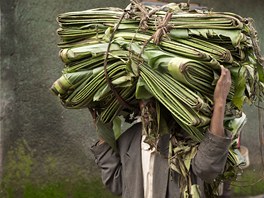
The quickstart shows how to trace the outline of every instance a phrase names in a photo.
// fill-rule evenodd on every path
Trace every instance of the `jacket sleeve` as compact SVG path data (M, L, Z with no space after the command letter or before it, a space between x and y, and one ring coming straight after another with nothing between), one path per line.
M117 195L121 195L122 193L122 178L121 171L122 173L122 168L120 160L120 156L106 143L99 145L97 145L97 143L91 147L91 150L94 155L96 163L101 170L101 175L103 184L113 193Z
M231 138L227 137L222 137L213 135L213 134L208 131L205 136L205 137L198 147L198 150L196 155L192 161L192 169L195 175L199 177L206 182L211 183L219 174L223 173L224 169L227 159L229 147L231 143Z

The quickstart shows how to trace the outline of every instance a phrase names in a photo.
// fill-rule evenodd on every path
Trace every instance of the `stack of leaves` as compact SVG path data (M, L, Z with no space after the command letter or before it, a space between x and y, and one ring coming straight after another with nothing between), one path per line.
M60 56L65 65L61 76L53 85L51 89L60 99L62 104L67 108L88 108L93 110L97 117L97 125L99 133L114 147L116 143L112 140L120 135L120 117L124 117L125 122L131 122L139 113L139 101L155 98L156 102L157 124L155 139L168 128L169 123L160 115L165 109L173 118L189 135L195 144L201 141L209 124L212 112L214 88L221 72L220 64L231 70L232 82L231 90L228 96L225 116L226 126L236 137L246 120L242 110L244 103L254 104L263 100L264 92L264 80L263 61L261 57L256 33L251 20L232 13L193 10L189 12L187 4L168 4L161 7L148 7L134 1L129 5L126 9L112 8L100 8L83 11L65 13L58 16L60 43L58 44L61 49ZM239 164L237 153L231 148L229 158L229 167L235 167ZM150 131L147 135L151 136L155 133Z

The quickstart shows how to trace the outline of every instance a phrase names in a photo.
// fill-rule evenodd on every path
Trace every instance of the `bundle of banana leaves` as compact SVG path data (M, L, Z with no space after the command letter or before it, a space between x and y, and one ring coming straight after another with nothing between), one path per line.
M63 106L73 109L84 108L92 109L96 116L97 130L114 149L115 145L115 138L119 137L122 122L132 123L140 114L139 105L140 101L155 99L155 127L151 130L144 129L152 143L162 134L169 131L169 122L160 115L166 111L185 130L192 140L176 146L172 144L171 153L172 157L170 161L171 167L182 175L187 178L190 160L185 160L183 168L177 167L178 161L173 155L177 155L178 150L183 147L185 159L190 159L194 156L198 143L202 140L210 122L210 118L212 113L214 88L220 75L222 65L230 70L232 78L232 85L227 100L225 116L225 127L233 133L234 142L246 120L243 110L244 103L253 104L263 100L264 92L264 75L263 62L258 43L257 33L252 24L252 20L232 13L195 10L189 11L188 4L168 4L158 7L145 6L133 0L125 9L107 7L60 14L57 19L60 26L57 32L61 39L58 45L61 49L60 56L65 65L61 76L52 86L51 90L58 95ZM232 172L241 162L234 145L230 150L226 171ZM229 176L234 174L223 174Z

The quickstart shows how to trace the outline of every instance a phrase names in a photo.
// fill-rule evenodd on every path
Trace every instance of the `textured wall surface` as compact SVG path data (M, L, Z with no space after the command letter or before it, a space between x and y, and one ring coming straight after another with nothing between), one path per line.
M1 118L1 153L2 178L11 193L18 193L17 197L22 196L19 187L29 183L44 183L65 181L72 182L98 177L99 173L95 165L89 150L90 145L96 140L96 137L88 110L67 110L62 107L56 97L50 93L49 87L60 75L63 65L58 57L58 53L56 29L59 28L55 18L59 13L82 10L91 8L109 6L125 7L130 0L114 0L110 1L102 0L77 1L71 0L41 0L37 1L31 0L1 0ZM204 0L192 0L216 11L226 11L233 12L245 17L252 17L255 21L255 25L259 33L262 51L264 50L264 16L262 12L264 5L263 0L220 0L216 1ZM244 130L242 143L250 148L251 160L252 164L260 165L258 138L258 117L256 108L247 108L248 123ZM63 196L49 196L53 197L65 197ZM10 188L11 184L15 189Z
M67 110L63 108L57 98L48 91L53 82L60 76L63 65L58 56L59 50L57 46L58 39L56 32L58 25L56 21L56 16L60 13L71 11L77 11L91 8L109 6L116 6L121 7L126 5L127 1L120 0L108 1L98 0L94 1L52 0L1 0L1 128L3 176L5 184L14 186L16 188L30 182L35 183L65 181L72 181L92 178L99 175L93 160L89 148L96 139L96 135L87 110Z

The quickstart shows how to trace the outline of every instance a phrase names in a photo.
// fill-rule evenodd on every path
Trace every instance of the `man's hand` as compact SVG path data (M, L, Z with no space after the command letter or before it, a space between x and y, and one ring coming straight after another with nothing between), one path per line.
M219 80L217 82L214 93L214 103L215 105L220 104L225 104L226 102L227 96L230 90L231 84L231 75L229 70L225 68L221 64L221 74Z

